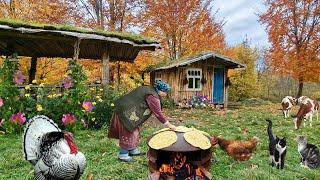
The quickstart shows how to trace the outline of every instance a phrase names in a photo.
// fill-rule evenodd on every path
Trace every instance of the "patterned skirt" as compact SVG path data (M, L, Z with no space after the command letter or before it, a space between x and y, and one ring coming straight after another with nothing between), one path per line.
M140 141L140 133L139 128L137 128L131 132L126 129L122 124L120 120L118 115L114 112L112 116L111 122L108 133L108 138L109 138L119 139L119 146L123 149L127 150L131 150L135 149L138 145Z

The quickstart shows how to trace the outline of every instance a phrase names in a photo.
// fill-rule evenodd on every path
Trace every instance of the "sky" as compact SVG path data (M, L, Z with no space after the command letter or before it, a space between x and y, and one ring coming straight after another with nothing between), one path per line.
M266 11L266 7L263 3L263 0L215 0L213 4L213 11L219 10L215 16L219 21L222 20L226 23L223 28L226 38L227 44L231 46L241 43L247 36L251 45L261 47L267 47L269 46L267 34L265 30L265 26L258 22L259 17L256 15Z

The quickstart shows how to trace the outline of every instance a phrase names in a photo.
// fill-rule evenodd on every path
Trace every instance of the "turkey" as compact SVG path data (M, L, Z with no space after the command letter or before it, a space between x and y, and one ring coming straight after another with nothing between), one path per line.
M86 159L83 153L79 152L73 138L72 134L68 132L62 132L56 124L52 120L47 117L42 115L38 115L29 120L26 125L23 136L23 148L24 158L31 163L34 167L34 180L58 180L62 179L71 180L76 180L80 178L81 174L83 174L86 164Z

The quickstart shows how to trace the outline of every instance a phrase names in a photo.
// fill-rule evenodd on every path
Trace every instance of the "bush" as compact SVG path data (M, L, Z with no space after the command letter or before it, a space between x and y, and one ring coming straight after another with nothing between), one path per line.
M74 131L80 128L100 128L105 125L109 124L112 114L114 106L114 102L123 92L110 90L105 94L103 89L95 90L95 92L89 89L87 84L85 84L86 76L81 66L74 61L70 61L69 67L71 67L68 71L63 83L64 89L60 94L55 93L55 89L48 89L42 83L37 87L31 84L24 87L24 89L19 89L16 85L17 83L22 84L25 78L18 70L19 65L16 56L10 59L5 59L0 71L0 131L4 131L6 133L12 133L21 132L25 122L36 115L45 115L52 119L58 124L60 128L70 131Z

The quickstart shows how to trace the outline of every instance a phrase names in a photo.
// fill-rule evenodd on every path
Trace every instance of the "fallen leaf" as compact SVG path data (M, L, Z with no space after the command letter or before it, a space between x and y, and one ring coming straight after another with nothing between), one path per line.
M91 175L88 175L88 180L93 180L93 174L89 174Z

